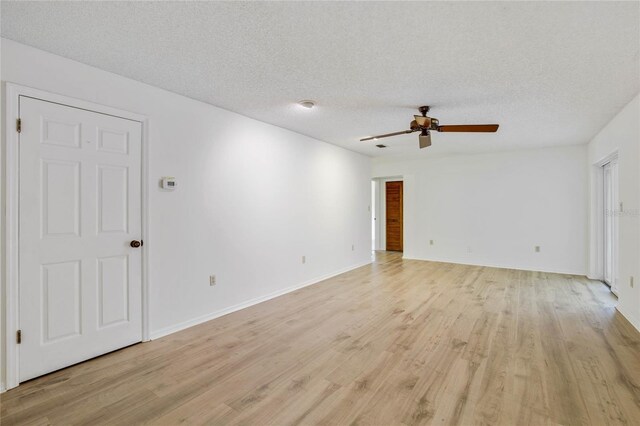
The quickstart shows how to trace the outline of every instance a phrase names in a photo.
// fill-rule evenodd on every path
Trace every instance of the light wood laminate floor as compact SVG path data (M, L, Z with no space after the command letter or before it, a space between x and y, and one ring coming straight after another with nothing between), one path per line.
M139 344L34 380L1 395L1 424L172 424L278 425L301 424L343 425L446 424L564 424L640 424L640 335L614 308L616 301L604 284L575 276L407 260L394 253L378 253L375 263L272 300L149 343Z

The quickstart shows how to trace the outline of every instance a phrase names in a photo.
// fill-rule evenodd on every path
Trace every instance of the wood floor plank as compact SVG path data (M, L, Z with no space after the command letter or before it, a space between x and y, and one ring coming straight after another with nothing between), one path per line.
M402 259L399 253L377 253L375 263L311 286L148 343L136 345L38 378L0 395L0 423L4 425L134 424L293 425L372 425L473 424L511 425L638 424L640 417L640 335L615 309L616 299L603 284L584 277Z

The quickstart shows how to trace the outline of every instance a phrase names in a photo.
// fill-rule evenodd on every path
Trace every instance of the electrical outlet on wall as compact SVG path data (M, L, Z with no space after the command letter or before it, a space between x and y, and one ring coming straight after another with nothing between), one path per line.
M429 244L432 245L434 245L434 240L429 240Z
M302 258L302 264L305 264L306 262L306 256L303 255Z
M208 278L210 278L209 282L210 286L215 286L216 284L216 276L214 275L210 275L210 277Z
M634 278L632 275L630 278L630 287L633 288L634 288Z
M534 249L535 252L540 252L540 246L535 246Z
M355 246L356 245L352 244L352 249L351 247L352 251L355 251Z

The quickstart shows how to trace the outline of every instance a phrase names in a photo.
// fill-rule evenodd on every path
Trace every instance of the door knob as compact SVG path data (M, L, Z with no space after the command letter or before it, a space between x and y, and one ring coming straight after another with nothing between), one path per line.
M134 248L137 248L143 245L142 241L133 240L130 242L130 246Z

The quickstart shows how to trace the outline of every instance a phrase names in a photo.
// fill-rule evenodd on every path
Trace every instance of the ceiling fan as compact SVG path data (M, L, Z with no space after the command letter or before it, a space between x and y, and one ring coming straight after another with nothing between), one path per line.
M414 115L414 119L410 124L410 129L398 132L374 136L362 139L359 141L366 141L379 139L404 134L408 134L420 131L419 140L419 145L421 149L431 145L431 131L444 132L496 132L499 126L498 124L461 125L439 125L438 119L432 118L426 116L430 108L429 106L422 106L418 108L421 115Z

